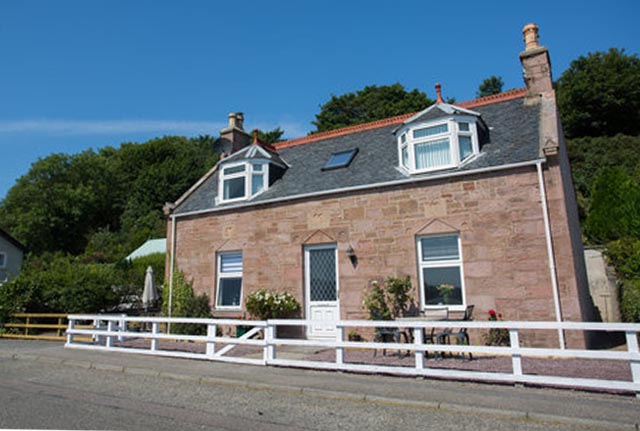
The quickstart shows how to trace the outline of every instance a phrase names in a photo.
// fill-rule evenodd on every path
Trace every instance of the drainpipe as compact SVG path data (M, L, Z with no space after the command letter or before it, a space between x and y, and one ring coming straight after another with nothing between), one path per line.
M176 242L176 219L175 215L171 215L171 234L170 269L169 291L168 312L168 317L171 318L172 316L172 300L174 272L174 261ZM167 333L170 333L171 325L168 321Z
M556 321L558 322L562 322L559 291L553 246L551 236L551 232L549 216L547 204L546 189L543 176L542 161L538 161L536 164L540 191L544 222L547 249L554 302ZM565 350L565 342L563 330L559 327L558 333L560 348Z

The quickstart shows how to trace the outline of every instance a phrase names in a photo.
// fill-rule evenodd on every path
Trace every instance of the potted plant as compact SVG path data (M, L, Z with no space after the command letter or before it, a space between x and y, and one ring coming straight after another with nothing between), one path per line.
M456 287L450 284L442 284L438 286L437 285L436 289L438 293L442 300L442 303L446 305L446 304L450 304L450 299Z

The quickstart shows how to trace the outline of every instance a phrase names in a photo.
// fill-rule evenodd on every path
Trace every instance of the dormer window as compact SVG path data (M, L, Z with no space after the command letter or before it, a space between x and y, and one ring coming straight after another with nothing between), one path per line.
M222 203L245 200L255 196L268 188L268 179L269 163L266 161L254 161L237 163L222 168L220 175L219 196L221 197L220 202Z
M456 167L479 152L476 118L471 116L451 116L432 121L411 123L404 125L398 132L398 138L399 158L401 167L410 173L420 173Z

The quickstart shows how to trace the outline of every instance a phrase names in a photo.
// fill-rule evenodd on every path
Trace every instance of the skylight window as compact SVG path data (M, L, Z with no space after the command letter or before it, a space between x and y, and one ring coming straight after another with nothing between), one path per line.
M331 157L322 169L323 170L328 170L346 167L351 163L358 151L358 148L355 148L346 150L332 153Z

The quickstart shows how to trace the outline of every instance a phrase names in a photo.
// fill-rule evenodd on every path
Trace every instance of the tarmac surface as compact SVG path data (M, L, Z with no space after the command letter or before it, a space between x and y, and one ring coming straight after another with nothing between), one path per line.
M133 354L89 351L64 348L63 343L36 341L0 340L0 361L26 361L30 363L104 371L120 377L133 376L166 379L194 385L219 385L233 388L256 389L291 395L296 393L310 398L355 401L368 405L412 407L452 413L458 412L468 414L475 411L480 415L529 420L599 429L640 430L640 399L630 396L555 389L462 382L377 375L367 375L286 368L244 365L216 362L144 356Z

